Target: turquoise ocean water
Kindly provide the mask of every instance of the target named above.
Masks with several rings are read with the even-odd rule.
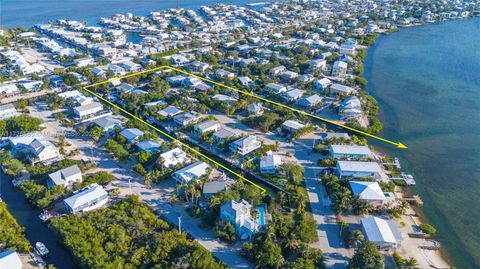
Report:
[[[369,91],[379,102],[382,120],[385,127],[382,136],[409,145],[408,149],[400,151],[390,148],[378,143],[376,145],[400,157],[404,169],[415,176],[417,183],[415,191],[419,193],[425,202],[424,211],[425,215],[438,229],[438,238],[447,249],[455,265],[459,268],[480,268],[480,80],[480,17],[409,28],[386,36],[381,36],[374,46],[369,49],[365,65],[365,75],[369,83],[367,87]]]

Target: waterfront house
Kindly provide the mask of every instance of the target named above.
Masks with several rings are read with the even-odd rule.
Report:
[[[230,150],[235,153],[237,153],[241,155],[245,155],[256,150],[257,149],[261,147],[261,143],[257,138],[257,136],[253,135],[249,135],[249,136],[239,139],[231,143],[230,144]]]
[[[228,139],[236,137],[238,137],[242,134],[241,133],[238,129],[234,129],[229,127],[224,126],[212,135],[212,137],[217,143],[221,143]]]
[[[162,110],[158,112],[159,115],[165,118],[171,118],[179,114],[183,113],[183,111],[179,108],[175,106],[170,106],[172,105],[168,106]]]
[[[338,107],[339,114],[342,116],[342,120],[349,119],[354,119],[359,120],[362,116],[363,114],[360,100],[355,96],[351,96],[351,97],[345,99],[342,104]]]
[[[159,161],[159,163],[163,166],[167,168],[172,168],[177,165],[182,164],[188,161],[188,159],[186,153],[181,149],[178,147],[160,154]]]
[[[299,99],[297,102],[300,106],[309,108],[314,107],[322,103],[323,98],[316,94],[303,98]]]
[[[122,130],[119,134],[123,137],[131,144],[138,142],[140,139],[144,134],[145,133],[136,128],[129,128]]]
[[[340,178],[364,178],[369,177],[378,179],[380,177],[381,167],[375,162],[348,161],[337,161],[336,170],[337,168],[337,173]]]
[[[238,202],[231,200],[221,206],[220,211],[220,217],[223,221],[227,221],[233,224],[235,228],[236,233],[242,241],[243,240],[251,238],[254,234],[258,232],[261,227],[265,226],[266,221],[265,218],[265,207],[258,208],[254,208],[251,204],[246,201],[242,199]],[[253,219],[251,213],[252,210],[259,210],[260,214],[258,219]]]
[[[329,148],[329,152],[331,157],[337,159],[368,159],[372,157],[373,155],[368,146],[346,145],[331,145]]]
[[[373,242],[378,248],[385,249],[395,248],[400,245],[403,239],[399,230],[398,229],[394,220],[386,220],[373,216],[369,216],[361,219],[362,230],[365,235],[367,240]]]
[[[282,124],[282,129],[288,132],[293,134],[294,133],[300,129],[304,127],[305,127],[305,125],[296,120],[288,120],[283,123]]]
[[[104,205],[108,202],[108,194],[103,187],[95,183],[94,183],[81,190],[72,196],[64,199],[65,210],[70,213],[74,214],[78,212],[84,212],[92,210],[99,208]]]
[[[336,76],[341,77],[345,76],[347,72],[348,65],[346,62],[340,61],[335,61],[333,65],[332,70],[331,72],[332,76]]]
[[[330,93],[336,95],[350,95],[356,93],[356,91],[354,88],[344,85],[335,83],[331,85],[329,89]]]
[[[260,172],[263,173],[271,174],[275,174],[277,170],[282,164],[282,157],[279,155],[274,154],[270,152],[271,153],[267,153],[267,155],[261,157],[260,162]]]
[[[355,55],[356,51],[356,47],[355,44],[349,43],[345,43],[340,46],[339,51],[341,54],[350,55]]]
[[[382,191],[378,182],[356,181],[349,181],[350,187],[354,196],[358,196],[360,199],[365,200],[375,207],[379,207],[383,205],[383,204],[387,199],[383,191]]]
[[[102,128],[105,133],[112,133],[115,129],[120,128],[121,128],[121,121],[110,116],[108,116],[104,117],[98,118],[92,121],[92,123],[101,128]]]
[[[222,127],[220,123],[215,121],[207,120],[194,126],[194,132],[198,135],[200,135],[209,132],[217,132]]]
[[[55,172],[49,174],[49,179],[47,182],[47,186],[50,188],[54,186],[57,186],[70,187],[74,184],[78,182],[82,182],[82,175],[81,171],[77,165],[71,165],[73,166],[66,167],[62,169]]]
[[[17,252],[13,249],[9,249],[2,252],[0,252],[0,268],[3,269],[22,269],[23,265]]]
[[[137,142],[137,147],[138,147],[140,151],[147,151],[152,153],[157,151],[161,146],[161,142],[160,144],[158,141],[151,139],[147,139],[149,140],[142,141],[138,143]]]
[[[200,161],[197,162],[189,165],[175,172],[173,176],[177,183],[182,184],[187,184],[191,182],[192,180],[196,180],[200,178],[202,176],[207,174],[208,173],[209,165],[204,162]]]
[[[0,105],[0,119],[2,120],[18,115],[18,114],[13,104],[6,104],[4,105]]]

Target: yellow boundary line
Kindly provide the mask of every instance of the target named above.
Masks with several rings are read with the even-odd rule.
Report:
[[[103,97],[87,88],[89,88],[124,78],[149,72],[151,72],[165,68],[166,67],[160,67],[124,76],[117,78],[111,79],[83,87],[84,90],[108,104],[117,109],[148,126],[161,134],[174,141],[182,145],[182,146],[195,154],[204,158],[210,162],[227,171],[241,179],[260,189],[262,194],[266,192],[266,189],[262,187],[229,168],[223,165],[200,152],[196,149],[190,146],[176,138],[152,125],[142,119],[138,117],[126,110],[111,102]]]
[[[194,77],[221,87],[223,87],[268,103],[285,108],[291,111],[314,118],[321,121],[349,130],[380,141],[394,145],[398,148],[407,148],[407,146],[399,142],[394,142],[378,136],[373,135],[363,131],[323,118],[307,112],[291,107],[251,93],[246,91],[240,90],[230,86],[211,80],[172,66],[165,65],[158,67],[110,79],[83,87],[84,90],[120,111],[141,122],[163,135],[180,144],[195,154],[202,157],[221,168],[231,173],[241,179],[262,190],[263,194],[267,190],[244,177],[240,174],[221,164],[200,152],[194,148],[165,132],[159,129],[140,118],[134,115],[128,111],[120,107],[101,96],[90,90],[89,88],[130,77],[153,72],[165,69],[170,69],[186,75]]]

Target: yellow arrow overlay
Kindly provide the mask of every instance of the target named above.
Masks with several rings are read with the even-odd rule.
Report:
[[[363,131],[347,126],[331,120],[326,119],[304,111],[273,101],[269,99],[258,96],[247,91],[240,90],[212,80],[191,73],[178,68],[173,67],[169,66],[163,66],[159,68],[169,68],[173,70],[190,76],[195,77],[207,82],[229,89],[243,94],[260,100],[264,102],[279,106],[287,109],[316,119],[325,122],[363,135],[372,138],[394,145],[398,148],[404,149],[408,147],[402,143],[398,142],[394,142],[378,136],[373,135]]]
[[[251,181],[240,174],[207,156],[196,149],[183,142],[171,135],[161,130],[138,117],[126,110],[111,102],[103,97],[92,91],[87,88],[96,86],[123,78],[127,77],[132,75],[128,75],[122,77],[111,79],[98,83],[93,84],[85,87],[82,89],[84,90],[108,104],[129,116],[141,122],[147,126],[153,129],[159,133],[172,140],[180,144],[185,148],[197,155],[202,157],[212,163],[236,176],[241,179],[247,182],[260,189],[262,194],[266,192],[266,189]],[[148,71],[152,72],[152,69]]]

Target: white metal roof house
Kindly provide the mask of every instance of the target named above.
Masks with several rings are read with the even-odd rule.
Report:
[[[285,93],[285,95],[284,95],[287,100],[293,101],[298,99],[302,97],[305,93],[305,91],[303,90],[298,89],[294,89]]]
[[[282,124],[282,128],[287,131],[291,133],[293,133],[302,128],[306,126],[305,125],[296,120],[287,120]]]
[[[209,165],[204,162],[200,161],[195,163],[194,163],[183,168],[175,172],[173,176],[176,181],[181,184],[184,183],[188,183],[192,181],[197,179],[206,174],[209,167]]]
[[[196,134],[200,135],[204,133],[211,132],[217,132],[222,127],[220,123],[215,121],[209,120],[196,124],[194,127],[194,130]]]
[[[78,212],[84,212],[92,210],[99,208],[104,205],[108,202],[108,194],[103,188],[103,187],[97,184],[91,184],[77,193],[72,196],[65,199],[64,200],[65,209],[69,212],[74,214]]]
[[[386,220],[373,216],[369,216],[361,219],[362,229],[366,235],[366,239],[374,243],[381,248],[390,248],[399,246],[403,240],[401,234],[396,226],[396,223],[392,220]]]
[[[161,165],[168,168],[172,168],[178,164],[181,164],[187,161],[188,161],[186,153],[181,149],[179,148],[175,148],[173,149],[165,152],[161,154],[160,155],[161,161]]]
[[[336,166],[338,175],[342,178],[346,178],[350,177],[357,178],[366,178],[364,177],[380,178],[381,167],[375,162],[371,162],[349,161],[338,161]]]
[[[18,115],[18,114],[13,104],[6,104],[4,105],[0,105],[0,119],[5,119]]]
[[[349,95],[357,92],[356,91],[354,88],[344,85],[335,83],[331,85],[329,89],[330,91],[330,93],[340,95]]]
[[[303,98],[299,99],[297,103],[298,103],[298,105],[305,107],[312,107],[322,103],[323,98],[316,94]]]
[[[47,183],[48,187],[50,188],[54,186],[60,186],[69,187],[76,183],[77,182],[82,182],[82,175],[81,171],[77,165],[73,165],[68,167],[67,167],[52,173],[48,175],[49,179]]]
[[[351,118],[355,119],[359,119],[363,114],[361,103],[357,96],[352,96],[345,99],[338,109],[339,113],[342,117],[342,119],[347,119]]]
[[[329,149],[330,155],[332,157],[336,159],[342,159],[346,158],[351,159],[367,159],[372,157],[373,155],[368,146],[346,145],[331,145]]]
[[[233,97],[227,95],[221,94],[217,94],[212,97],[212,98],[218,101],[225,102],[229,105],[230,105],[238,100],[237,99]]]
[[[129,128],[122,130],[119,134],[125,138],[129,143],[133,143],[139,140],[144,134],[145,133],[136,128]]]
[[[103,105],[98,102],[93,102],[88,104],[76,107],[73,110],[77,118],[83,121],[84,120],[94,117],[97,114],[103,110]]]
[[[231,143],[230,144],[230,150],[241,155],[245,155],[256,150],[257,149],[261,147],[261,143],[254,134],[246,137],[237,140]]]
[[[272,154],[268,154],[266,155],[261,157],[260,162],[260,172],[262,173],[275,174],[278,168],[278,167],[282,165],[282,157],[279,155]]]
[[[0,268],[3,269],[22,269],[23,265],[18,254],[15,250],[11,249],[1,252],[0,253]]]
[[[283,85],[272,83],[270,83],[266,85],[265,88],[267,91],[270,91],[276,94],[280,94],[286,92],[287,90],[287,88]]]
[[[356,181],[349,181],[349,184],[352,191],[353,195],[358,196],[359,198],[367,201],[374,206],[381,206],[383,203],[387,199],[384,193],[379,186],[378,182]]]

